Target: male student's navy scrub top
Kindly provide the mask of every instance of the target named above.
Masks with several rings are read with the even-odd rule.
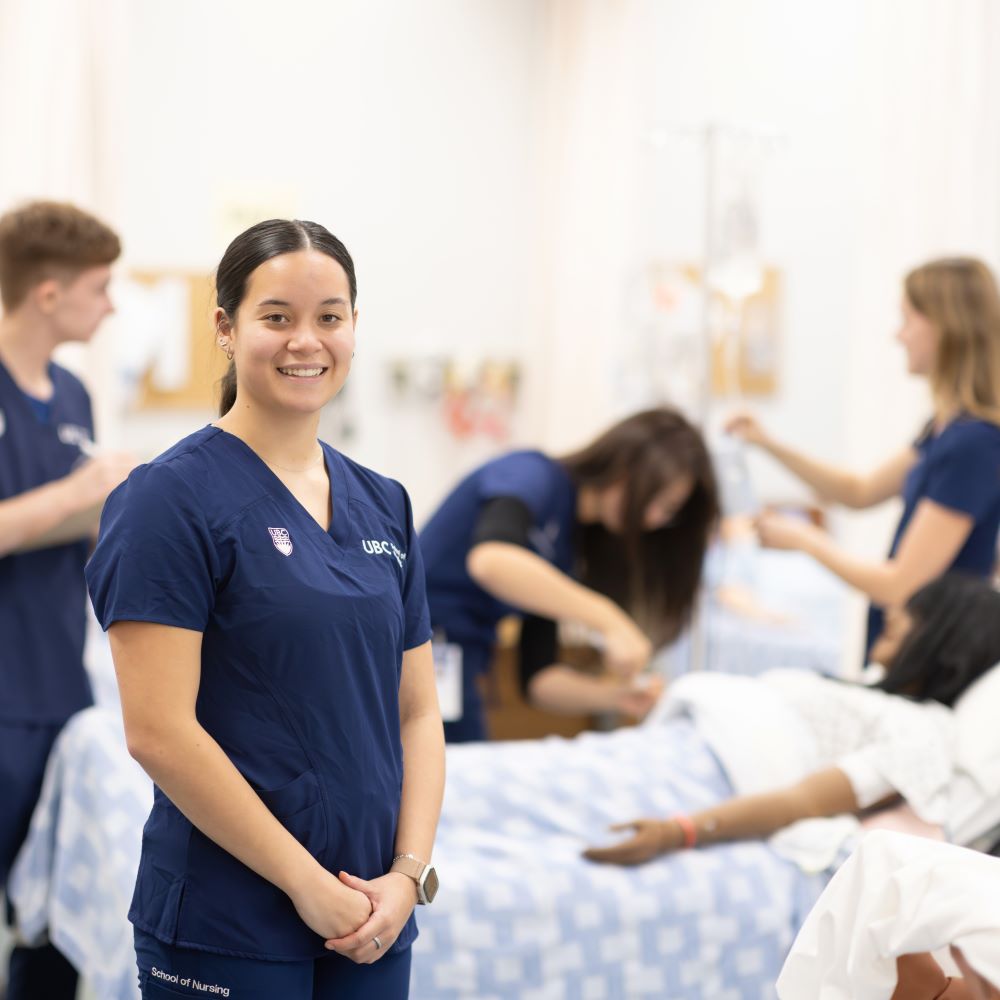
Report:
[[[463,654],[463,719],[445,726],[448,741],[483,739],[486,735],[482,704],[477,688],[477,677],[488,669],[496,637],[496,627],[501,618],[520,610],[494,598],[471,578],[465,566],[479,515],[486,502],[501,497],[518,498],[530,511],[534,522],[530,538],[534,552],[568,575],[573,570],[577,491],[564,466],[540,452],[526,450],[509,453],[476,469],[458,484],[423,528],[420,538],[427,574],[427,593],[433,628],[443,634],[447,641],[461,646]]]
[[[347,871],[367,880],[382,875],[391,867],[403,775],[398,696],[403,652],[431,638],[421,560],[407,495],[399,484],[361,467],[324,444],[334,512],[326,532],[242,440],[214,427],[207,426],[137,471],[108,498],[99,543],[86,572],[101,625],[123,620],[160,623],[204,633],[197,717],[280,821],[330,872]],[[135,926],[172,945],[252,958],[286,960],[324,956],[323,941],[300,920],[289,898],[198,831],[158,788],[145,829],[140,867],[130,917]],[[412,916],[393,948],[406,949],[417,933]]]
[[[86,625],[86,590],[83,575],[89,544],[83,541],[0,557],[0,664],[0,722],[57,725],[91,703],[91,693],[82,660]],[[68,475],[85,457],[82,450],[93,441],[93,426],[89,396],[80,382],[69,372],[54,364],[48,368],[54,391],[47,408],[24,394],[0,363],[0,501],[8,499]]]
[[[0,815],[0,888],[25,837],[38,796],[50,748],[66,719],[92,702],[83,660],[86,620],[86,588],[83,575],[89,544],[83,541],[0,557]],[[53,364],[48,367],[54,395],[46,402],[25,395],[0,363],[0,500],[7,500],[66,476],[85,456],[82,450],[93,438],[90,398],[81,383],[69,372]]]
[[[904,510],[890,549],[890,558],[894,555],[920,501],[927,498],[944,507],[971,517],[974,522],[971,533],[948,569],[989,578],[997,559],[997,539],[1000,528],[1000,426],[967,416],[955,419],[938,433],[931,427],[913,444],[919,457],[906,478],[903,491]],[[866,650],[870,648],[884,626],[884,615],[881,608],[872,605],[869,611]]]

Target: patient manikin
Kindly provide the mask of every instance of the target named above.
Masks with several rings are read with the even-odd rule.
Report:
[[[923,587],[891,618],[874,651],[887,668],[883,679],[869,689],[785,670],[775,679],[794,710],[788,721],[802,720],[820,748],[816,769],[786,787],[756,789],[693,815],[634,819],[611,828],[631,834],[619,843],[588,849],[584,855],[593,861],[634,865],[685,847],[769,836],[803,819],[852,815],[896,802],[901,793],[908,801],[935,799],[939,811],[951,777],[951,753],[955,723],[950,707],[975,680],[1000,661],[1000,594],[979,579],[948,575]],[[751,740],[768,719],[744,719]],[[833,723],[825,716],[835,702],[840,711]],[[723,685],[731,679],[717,676],[709,683]],[[891,739],[898,730],[904,737],[901,744]],[[747,787],[734,779],[736,790]]]

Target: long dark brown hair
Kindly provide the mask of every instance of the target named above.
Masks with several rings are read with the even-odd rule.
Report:
[[[616,424],[583,449],[560,459],[578,488],[604,488],[624,482],[623,532],[613,533],[599,523],[579,526],[577,576],[585,585],[611,598],[633,616],[657,645],[675,637],[690,620],[695,605],[707,546],[719,516],[718,490],[710,456],[700,433],[675,409],[664,407],[640,412]],[[646,508],[666,488],[686,474],[694,480],[689,497],[668,525],[655,530],[645,530],[643,521]]]

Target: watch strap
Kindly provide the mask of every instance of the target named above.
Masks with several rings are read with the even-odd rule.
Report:
[[[404,874],[411,878],[419,884],[425,869],[428,867],[426,863],[412,855],[404,854],[394,858],[390,870]]]

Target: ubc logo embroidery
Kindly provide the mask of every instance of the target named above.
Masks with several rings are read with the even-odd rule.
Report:
[[[279,528],[269,527],[268,530],[271,536],[273,544],[277,550],[287,557],[292,554],[293,547],[288,530],[284,528]]]
[[[57,429],[57,435],[62,443],[69,446],[74,446],[80,449],[84,454],[88,454],[88,450],[93,444],[89,432],[84,428],[78,425],[72,424],[60,424]]]
[[[556,558],[556,544],[559,536],[560,526],[558,520],[552,519],[542,528],[532,527],[528,533],[529,540],[538,553],[551,560]]]
[[[403,568],[403,563],[406,558],[406,553],[402,551],[394,544],[388,541],[382,540],[363,539],[362,544],[365,552],[372,555],[391,554],[396,560],[399,567]]]

